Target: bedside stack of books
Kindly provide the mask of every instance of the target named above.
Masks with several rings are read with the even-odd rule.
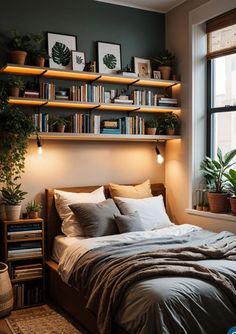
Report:
[[[25,283],[14,284],[13,288],[14,304],[14,308],[21,308],[27,306],[36,305],[42,303],[43,299],[43,289],[42,285],[37,282],[27,282],[27,284]]]
[[[31,242],[21,242],[10,244],[8,247],[8,258],[10,259],[14,258],[27,257],[41,256],[42,254],[42,245],[40,241],[35,241]]]
[[[42,235],[42,225],[39,223],[33,222],[35,223],[9,225],[7,231],[7,238],[11,240],[17,239],[34,238],[40,238]]]
[[[16,266],[11,268],[11,272],[10,274],[12,279],[30,279],[35,278],[42,277],[43,269],[42,263],[29,263],[31,264],[17,265]]]

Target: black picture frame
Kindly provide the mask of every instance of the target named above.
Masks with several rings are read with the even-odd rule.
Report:
[[[121,48],[121,44],[117,43],[102,41],[97,41],[97,56],[98,72],[108,74],[114,74],[121,70],[122,69]]]
[[[72,68],[71,61],[71,51],[73,50],[77,50],[77,36],[75,35],[65,34],[54,32],[46,32],[47,42],[48,54],[50,58],[49,59],[49,67],[52,68],[65,69],[70,69]]]

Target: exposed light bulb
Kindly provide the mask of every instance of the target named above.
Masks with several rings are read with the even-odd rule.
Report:
[[[43,151],[42,146],[39,146],[38,149],[38,154],[41,155],[43,154]]]
[[[160,154],[158,154],[157,157],[157,162],[158,164],[162,164],[164,161],[164,157]]]

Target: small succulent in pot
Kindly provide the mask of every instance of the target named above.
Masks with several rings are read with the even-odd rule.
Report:
[[[32,219],[38,218],[38,214],[41,209],[42,209],[42,205],[38,203],[35,202],[35,201],[31,201],[27,203],[26,210],[29,218]]]
[[[53,131],[55,125],[56,127],[57,132],[64,132],[65,130],[65,126],[70,124],[70,121],[68,120],[64,117],[57,116],[53,116],[49,118],[49,123],[50,131]]]
[[[173,68],[174,65],[176,68],[176,56],[166,49],[153,59],[153,61],[157,63],[158,67],[158,70],[160,70],[162,79],[167,80],[169,80],[172,68]]]
[[[155,135],[156,133],[157,128],[158,124],[156,119],[148,119],[150,120],[146,120],[145,123],[145,130],[146,134],[151,135]]]

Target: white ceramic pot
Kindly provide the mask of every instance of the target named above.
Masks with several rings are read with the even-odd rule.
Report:
[[[8,272],[8,266],[4,263],[0,262],[0,317],[3,317],[10,313],[13,307],[13,296],[12,287]]]
[[[13,221],[14,220],[18,220],[20,217],[21,209],[21,205],[5,205],[6,219],[9,220]]]

